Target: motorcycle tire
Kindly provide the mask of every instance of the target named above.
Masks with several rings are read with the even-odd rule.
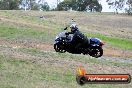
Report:
[[[54,44],[54,48],[56,52],[65,53],[67,51],[63,49],[60,44],[56,43],[58,44]]]
[[[97,46],[95,47],[91,47],[90,50],[89,55],[96,58],[101,57],[103,54],[103,49],[101,47]]]

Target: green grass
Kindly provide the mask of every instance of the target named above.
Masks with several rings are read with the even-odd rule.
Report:
[[[90,33],[91,34],[86,34],[87,36],[99,38],[105,43],[107,44],[107,43],[112,45],[116,47],[118,47],[122,49],[128,49],[132,50],[132,40],[128,39],[119,38],[107,36],[95,33],[94,34]]]
[[[40,65],[36,63],[32,63],[31,61],[26,60],[22,60],[14,58],[9,58],[2,56],[0,56],[0,62],[1,60],[0,67],[0,73],[1,71],[0,80],[0,88],[20,88],[18,87],[27,88],[36,88],[34,87],[38,85],[35,83],[43,82],[41,83],[48,84],[53,81],[54,82],[55,82],[54,84],[59,82],[63,84],[68,83],[75,79],[73,75],[69,72],[64,74],[64,75],[61,74],[61,70],[58,70],[57,68],[50,66],[53,68],[49,68],[48,65]],[[62,76],[64,77],[62,80]]]
[[[38,37],[45,36],[46,35],[46,31],[44,32],[39,31],[35,30],[27,29],[19,29],[11,27],[0,27],[0,37],[14,38],[19,37],[23,37],[21,36],[26,37]]]
[[[49,36],[49,35],[48,31],[44,30],[46,31],[42,31],[30,29],[26,29],[18,28],[10,27],[0,26],[0,37],[6,39],[11,40],[15,39],[13,40],[21,40],[26,39],[24,40],[28,39],[41,41],[46,42],[52,42],[55,36],[55,34],[54,33]]]
[[[71,63],[71,66],[70,67],[66,69],[65,67],[60,67],[58,62],[58,66],[54,65],[55,62],[50,62],[50,59],[49,58],[53,58],[56,62],[57,57],[58,58],[62,61],[67,59],[68,61],[72,61],[72,60],[83,63],[88,63],[89,65],[94,64],[110,65],[115,66],[123,67],[127,68],[131,67],[132,64],[130,63],[124,63],[116,61],[112,61],[100,60],[93,58],[88,57],[90,56],[78,55],[73,55],[68,53],[62,54],[64,53],[59,53],[45,52],[38,50],[40,49],[36,49],[30,48],[31,49],[25,48],[20,48],[15,50],[18,52],[22,52],[26,54],[30,54],[32,56],[41,57],[44,59],[48,58],[49,62],[41,63],[43,64],[39,63],[39,59],[37,62],[37,57],[34,63],[33,59],[28,60],[25,58],[16,58],[0,55],[0,73],[1,71],[0,78],[0,88],[17,88],[21,87],[26,88],[33,88],[37,87],[42,88],[47,85],[52,88],[54,84],[54,88],[59,88],[57,87],[66,88],[64,87],[73,88],[95,88],[120,88],[120,86],[118,85],[106,84],[108,85],[103,84],[99,85],[94,84],[90,84],[82,86],[78,85],[76,82],[75,78],[75,74],[73,74],[74,72],[72,71],[77,69]],[[93,69],[88,67],[87,70],[92,69],[92,71],[96,71],[96,69]],[[73,67],[75,68],[73,69],[72,69]]]

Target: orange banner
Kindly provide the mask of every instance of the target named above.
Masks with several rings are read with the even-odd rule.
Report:
[[[86,74],[86,70],[85,72],[84,68],[80,67],[82,68],[78,68],[77,70],[77,74],[76,79],[78,84],[82,85],[86,83],[119,83],[123,84],[126,83],[130,83],[131,81],[131,76],[128,74]]]

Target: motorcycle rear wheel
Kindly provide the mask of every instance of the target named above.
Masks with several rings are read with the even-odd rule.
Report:
[[[91,47],[90,50],[89,55],[96,58],[101,57],[103,54],[103,49],[100,47]]]

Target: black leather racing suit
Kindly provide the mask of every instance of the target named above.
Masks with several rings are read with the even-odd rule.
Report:
[[[71,43],[75,48],[75,50],[79,51],[79,47],[84,46],[82,45],[88,44],[88,40],[86,36],[83,34],[77,29],[75,31],[69,32],[67,33],[69,34],[73,34],[73,37]]]

